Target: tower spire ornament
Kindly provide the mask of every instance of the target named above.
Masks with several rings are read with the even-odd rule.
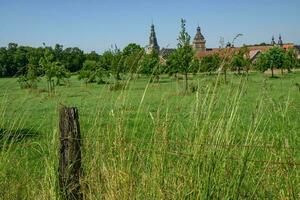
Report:
[[[200,26],[198,25],[196,34],[193,41],[193,47],[197,52],[201,52],[206,51],[206,45],[205,47],[206,41],[203,35],[202,35]]]
[[[149,44],[147,48],[147,53],[149,54],[153,52],[159,53],[159,50],[160,48],[158,44],[156,36],[155,29],[153,22],[152,22],[151,26],[151,30],[149,40]]]

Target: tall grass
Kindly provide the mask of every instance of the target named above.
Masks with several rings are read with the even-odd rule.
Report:
[[[81,181],[83,193],[86,199],[275,199],[300,199],[300,149],[296,146],[299,141],[299,130],[293,124],[289,114],[292,102],[289,96],[284,97],[281,102],[275,102],[265,88],[261,90],[252,107],[245,105],[243,98],[251,88],[251,80],[242,77],[236,82],[229,82],[226,91],[218,76],[212,80],[195,79],[194,83],[198,85],[198,91],[188,97],[176,92],[163,94],[157,105],[150,105],[145,101],[153,97],[149,90],[154,85],[149,82],[135,99],[137,106],[133,105],[131,96],[133,91],[127,81],[128,89],[117,92],[111,92],[108,87],[102,90],[118,95],[113,98],[112,106],[108,109],[99,103],[90,110],[79,110],[82,136],[84,176]],[[14,137],[4,137],[1,141],[0,160],[0,199],[59,199],[57,183],[58,137],[55,121],[58,119],[53,115],[51,130],[40,130],[41,136],[19,140]],[[5,117],[9,106],[7,101],[3,100],[0,105],[2,113],[0,123],[5,129],[7,134],[26,128],[26,117],[28,112],[21,113],[8,121]],[[168,103],[172,95],[181,96],[176,104]],[[188,105],[181,102],[180,98],[191,98]],[[47,116],[43,116],[44,124],[48,123]],[[281,114],[273,116],[276,111]],[[61,97],[60,102],[65,100]]]

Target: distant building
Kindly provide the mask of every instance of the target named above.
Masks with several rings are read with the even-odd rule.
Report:
[[[234,47],[234,45],[228,42],[225,48],[206,48],[206,42],[205,38],[201,32],[200,26],[198,26],[196,32],[195,36],[192,43],[192,46],[195,52],[197,58],[200,58],[216,54],[221,55],[228,54],[232,55],[236,53],[240,50],[240,47]],[[290,48],[296,48],[299,56],[298,57],[300,60],[300,45],[296,46],[291,43],[284,43],[280,34],[279,36],[277,44],[273,35],[270,44],[263,43],[254,45],[246,45],[249,50],[249,55],[248,55],[252,62],[255,62],[259,55],[260,54],[267,51],[274,46],[280,46],[286,50]],[[162,48],[161,51],[158,44],[154,26],[152,23],[151,30],[149,40],[149,44],[146,49],[146,52],[149,54],[153,52],[159,53],[161,60],[161,62],[165,62],[168,58],[175,50],[174,48]],[[227,51],[223,50],[227,49]]]
[[[198,25],[197,30],[196,35],[195,35],[192,46],[193,46],[193,49],[197,52],[205,52],[206,50],[206,41],[204,37],[201,32],[201,29]]]
[[[281,46],[283,45],[283,43],[281,35],[279,35],[278,45]]]
[[[272,38],[271,45],[274,46],[276,45],[275,39],[273,35]]]
[[[155,30],[154,24],[151,25],[151,30],[149,40],[149,45],[148,45],[146,50],[147,54],[149,54],[153,52],[155,52],[159,53],[160,48],[157,41]]]

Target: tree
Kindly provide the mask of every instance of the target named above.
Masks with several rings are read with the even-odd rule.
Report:
[[[76,47],[72,48],[67,48],[64,50],[63,51],[63,56],[62,63],[68,71],[72,72],[76,72],[80,70],[82,67],[83,63],[85,59],[85,57],[83,51]]]
[[[48,91],[50,95],[53,93],[55,87],[54,80],[56,77],[57,79],[56,85],[57,83],[58,85],[63,78],[68,78],[69,76],[68,71],[67,71],[62,63],[58,61],[55,61],[55,57],[52,51],[51,50],[46,48],[45,52],[44,57],[42,57],[39,63],[42,68],[47,81],[48,87]]]
[[[84,79],[85,84],[91,83],[97,81],[98,84],[101,84],[106,82],[103,79],[107,74],[106,70],[102,68],[99,64],[99,63],[94,60],[87,60],[83,63],[83,67],[79,73],[79,80]]]
[[[123,53],[125,71],[130,73],[130,74],[132,78],[133,74],[137,72],[138,70],[139,63],[143,56],[145,52],[143,48],[139,47],[141,46],[134,43],[131,43],[123,49]]]
[[[176,51],[174,51],[168,58],[166,62],[166,69],[170,77],[171,76],[175,74],[176,79],[177,77],[178,72],[179,74],[179,69],[177,63],[177,58]]]
[[[91,52],[85,55],[85,60],[96,61],[98,62],[100,58],[100,54],[99,56],[95,51],[91,51]]]
[[[240,50],[235,54],[233,56],[231,62],[231,66],[238,71],[238,74],[240,74],[242,69],[248,73],[249,67],[250,65],[249,50],[246,46],[241,47],[243,48],[238,49]]]
[[[283,74],[283,72],[285,65],[286,61],[285,60],[286,56],[285,51],[283,48],[279,47],[274,47],[270,49],[267,52],[260,54],[256,63],[256,68],[263,72],[269,69],[271,69],[272,75],[273,78],[274,76],[274,69],[276,68],[281,69],[281,73]]]
[[[258,57],[255,63],[255,68],[260,71],[263,72],[267,71],[270,67],[269,57],[267,56],[270,56],[266,53],[261,53]]]
[[[298,64],[297,51],[296,53],[295,49],[291,48],[287,50],[285,54],[284,65],[286,69],[287,69],[290,73],[292,68],[296,68]]]
[[[285,50],[283,48],[279,47],[273,47],[266,53],[268,53],[268,57],[270,64],[272,73],[272,77],[274,77],[274,68],[278,68],[281,69],[282,76],[283,74],[285,58]]]
[[[7,51],[5,47],[1,47],[3,48],[0,48],[0,77],[3,77],[7,75],[7,66],[8,58]]]
[[[220,56],[217,54],[213,54],[215,55],[211,55],[203,57],[200,62],[200,72],[210,72],[208,73],[214,72],[219,68],[221,60]]]
[[[56,44],[53,50],[54,56],[56,61],[63,62],[64,57],[63,52],[63,45],[57,44]]]
[[[111,59],[110,64],[110,71],[114,78],[117,83],[121,78],[120,74],[123,72],[124,72],[124,59],[121,51],[115,46],[116,47],[108,52],[110,53],[108,53]]]
[[[140,63],[140,70],[139,72],[143,74],[150,75],[151,77],[151,82],[155,80],[155,81],[159,82],[160,76],[160,75],[162,72],[162,67],[159,61],[159,57],[157,52],[153,51],[151,54],[144,55],[144,56]]]
[[[83,64],[83,68],[81,69],[79,73],[79,78],[78,76],[79,80],[85,79],[84,80],[85,84],[88,85],[86,84],[94,82],[96,78],[96,74],[97,62],[93,60],[86,60]]]
[[[172,61],[171,62],[173,67],[177,66],[175,67],[179,70],[174,70],[184,74],[185,78],[185,90],[187,93],[188,89],[188,73],[191,66],[193,60],[194,54],[193,50],[190,44],[190,36],[186,31],[186,21],[183,19],[181,19],[181,30],[178,39],[178,47],[171,57]]]
[[[246,61],[243,55],[239,54],[235,54],[232,58],[231,62],[231,66],[235,69],[236,69],[239,75],[242,72],[240,71],[244,69],[246,65]]]
[[[144,50],[141,46],[135,43],[131,43],[127,45],[123,50],[123,54],[125,57],[136,53],[136,52],[140,52],[140,51]]]

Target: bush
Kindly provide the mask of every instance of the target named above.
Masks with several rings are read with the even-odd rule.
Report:
[[[128,89],[128,85],[126,85],[126,83],[117,82],[109,86],[109,90],[112,91],[124,90]]]

